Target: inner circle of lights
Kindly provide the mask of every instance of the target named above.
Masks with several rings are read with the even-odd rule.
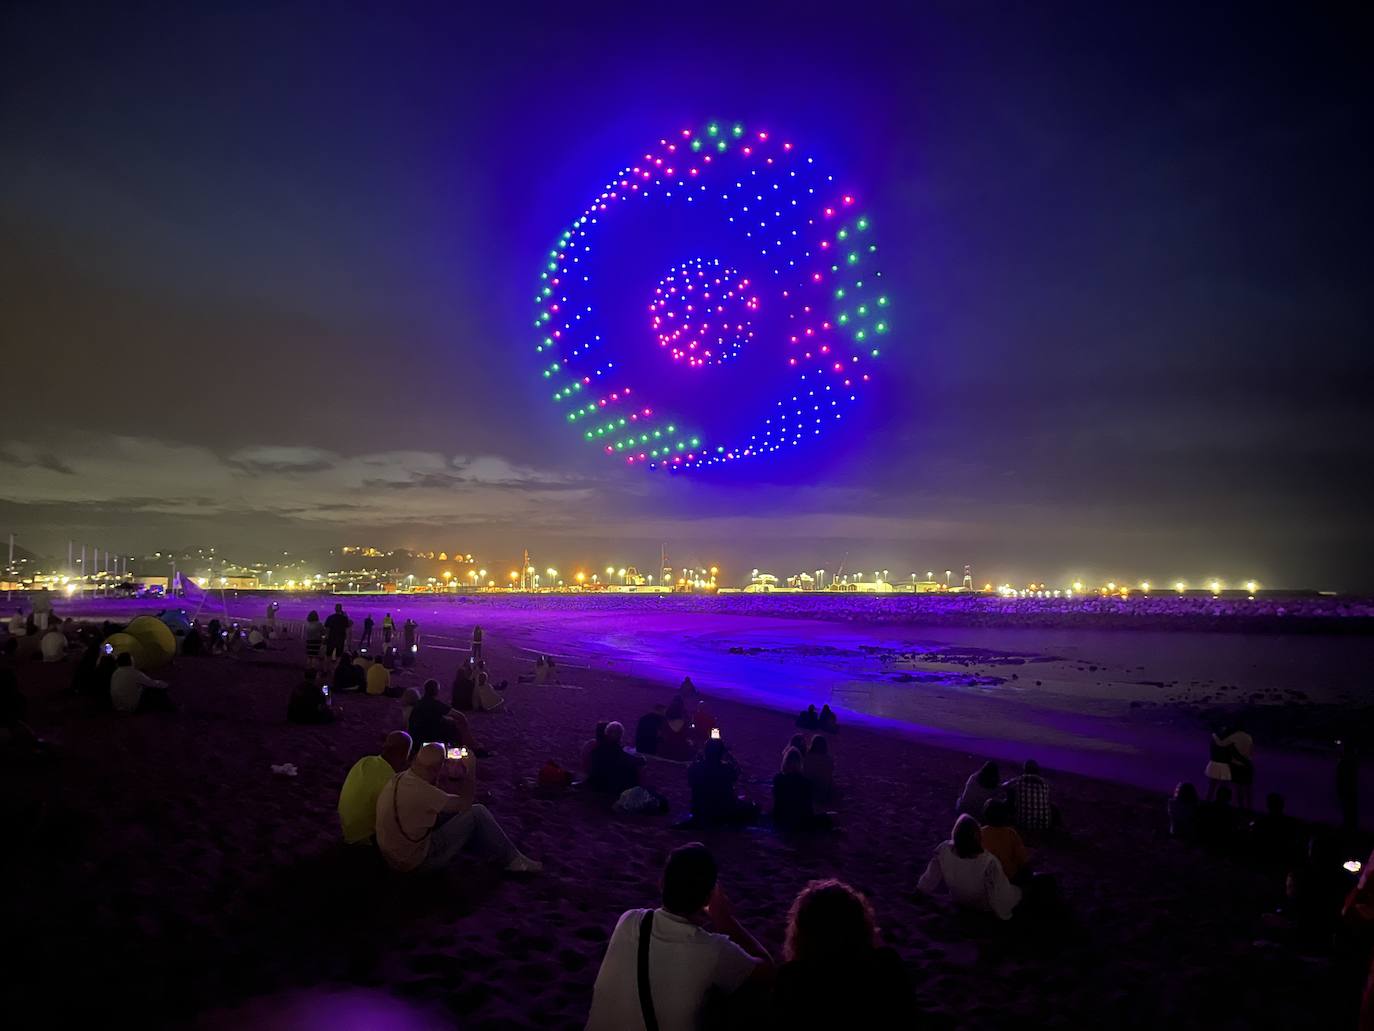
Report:
[[[737,270],[722,265],[719,259],[696,259],[681,264],[660,281],[655,289],[655,300],[650,304],[651,326],[661,347],[668,349],[674,361],[685,361],[689,367],[699,368],[711,364],[719,364],[737,355],[743,345],[755,335],[748,316],[759,309],[759,298],[749,293],[750,281]]]
[[[626,463],[673,472],[773,454],[819,436],[868,385],[881,338],[890,332],[890,298],[876,267],[871,217],[862,210],[855,191],[841,188],[792,142],[742,124],[713,121],[663,139],[614,175],[548,251],[536,298],[542,376],[582,439]],[[781,395],[764,399],[755,430],[730,439],[711,426],[711,404],[698,411],[662,412],[652,398],[653,384],[634,384],[617,370],[616,349],[638,343],[608,338],[591,295],[594,275],[582,260],[593,251],[598,228],[615,215],[652,198],[692,205],[698,218],[723,218],[757,251],[757,268],[740,270],[709,257],[682,261],[661,280],[650,306],[650,329],[679,366],[696,368],[734,358],[756,332],[746,313],[776,310],[786,318],[775,339],[757,342],[785,377]],[[689,283],[712,297],[689,312],[682,300]]]

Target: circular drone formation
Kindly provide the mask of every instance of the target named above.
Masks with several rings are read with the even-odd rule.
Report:
[[[713,121],[697,130],[683,129],[617,172],[559,239],[542,269],[536,301],[542,379],[553,387],[552,400],[567,408],[566,420],[586,441],[627,464],[674,472],[774,454],[822,435],[869,384],[882,339],[889,333],[890,300],[874,262],[871,217],[863,212],[853,191],[842,189],[790,142],[763,131]],[[648,303],[650,336],[678,368],[698,370],[735,359],[747,348],[761,348],[784,384],[775,396],[765,398],[751,428],[731,434],[718,424],[722,399],[713,396],[696,411],[660,412],[653,397],[654,382],[629,383],[618,358],[642,341],[621,339],[607,328],[613,313],[600,313],[593,298],[596,276],[591,259],[598,231],[632,207],[651,201],[692,206],[696,219],[724,219],[757,254],[757,267],[743,270],[714,256],[686,256],[661,276]],[[766,340],[754,322],[759,313],[772,317],[776,332]]]

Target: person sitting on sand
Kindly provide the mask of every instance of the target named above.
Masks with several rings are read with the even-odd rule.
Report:
[[[815,814],[813,806],[814,788],[811,781],[803,772],[803,755],[797,748],[789,748],[784,757],[780,772],[774,776],[772,783],[773,808],[772,819],[775,828],[786,831],[806,831],[828,829],[831,821],[828,816]]]
[[[328,686],[321,683],[319,674],[307,670],[303,678],[293,691],[288,702],[287,718],[289,722],[301,724],[321,724],[334,722],[335,716],[331,704],[331,700]]]
[[[460,664],[455,674],[451,687],[451,703],[453,708],[463,711],[474,711],[474,701],[475,675],[470,661]]]
[[[642,716],[637,723],[636,728],[634,745],[636,752],[642,755],[653,755],[657,754],[662,727],[665,721],[666,705],[656,704],[653,711]]]
[[[1167,804],[1170,836],[1183,841],[1192,842],[1197,840],[1197,822],[1199,801],[1196,789],[1191,782],[1179,782]]]
[[[365,687],[367,695],[378,696],[390,695],[392,692],[390,672],[381,661],[373,661],[368,664],[365,674]]]
[[[1031,852],[1026,847],[1020,835],[1012,825],[1012,812],[1008,802],[993,798],[986,803],[981,830],[983,848],[998,859],[1008,880],[1017,883],[1030,862]]]
[[[480,670],[477,675],[473,690],[473,702],[475,710],[481,712],[495,712],[504,706],[505,700],[491,683],[486,670]]]
[[[690,826],[742,826],[752,821],[758,814],[758,806],[738,796],[735,789],[740,771],[727,749],[723,740],[715,738],[707,741],[702,754],[688,769],[688,781],[691,792],[691,816],[688,822]]]
[[[796,726],[804,730],[816,730],[819,726],[819,715],[813,703],[800,713],[796,720]]]
[[[432,741],[421,746],[410,768],[393,776],[382,789],[377,800],[375,831],[379,849],[390,868],[403,873],[423,873],[443,869],[467,848],[515,873],[534,873],[543,869],[540,863],[522,854],[512,843],[483,804],[474,804],[437,786],[448,764],[444,745]],[[461,760],[448,768],[460,780],[467,775],[467,767]]]
[[[200,657],[206,650],[204,638],[197,622],[192,621],[181,641],[181,654],[190,657]]]
[[[437,680],[430,679],[425,682],[420,700],[416,703],[409,717],[408,730],[416,749],[427,742],[440,742],[461,745],[468,748],[479,758],[485,758],[489,753],[479,747],[464,715],[452,709],[438,697],[439,684]]]
[[[817,728],[818,730],[831,735],[838,733],[838,719],[828,704],[824,704],[817,718]]]
[[[367,683],[366,672],[354,663],[353,658],[349,653],[345,652],[340,657],[333,671],[331,687],[336,694],[354,691],[362,692],[366,690]]]
[[[307,670],[317,670],[321,668],[321,654],[325,633],[324,626],[321,622],[317,612],[313,610],[307,614],[304,630],[304,641]],[[213,647],[214,641],[214,634],[211,638]]]
[[[255,625],[250,628],[248,635],[247,642],[250,649],[259,650],[267,650],[267,637],[260,628]]]
[[[785,759],[788,751],[795,748],[804,756],[807,750],[807,739],[805,734],[800,733],[796,733],[791,738],[788,743],[784,748],[782,754],[782,758]]]
[[[377,801],[382,789],[394,775],[404,770],[408,764],[412,743],[409,735],[403,731],[392,731],[386,735],[380,755],[361,757],[349,771],[343,784],[338,803],[338,809],[344,840],[348,845],[369,841],[374,837]]]
[[[983,848],[980,826],[972,816],[963,813],[956,819],[950,839],[939,845],[918,883],[918,890],[933,895],[943,884],[959,907],[976,911],[991,913],[1003,920],[1009,920],[1022,898],[1022,890],[1011,884],[997,858]]]
[[[207,624],[207,636],[208,652],[212,655],[224,652],[227,633],[223,628],[219,619],[214,618]],[[307,645],[307,665],[309,661],[309,650]]]
[[[42,661],[48,663],[61,661],[65,658],[68,645],[67,637],[58,626],[54,625],[49,627],[40,640],[40,649]]]
[[[772,974],[772,959],[760,943],[736,921],[726,894],[719,888],[717,866],[706,845],[694,842],[671,852],[662,876],[662,907],[654,910],[634,909],[623,913],[617,922],[594,983],[593,999],[585,1031],[624,1031],[646,1027],[646,1011],[655,1026],[666,1031],[682,1031],[709,1026],[707,1015],[709,1005],[751,983],[762,986]],[[646,966],[647,978],[640,977]]]
[[[600,741],[592,750],[588,758],[586,786],[591,790],[617,797],[626,790],[639,786],[645,761],[641,758],[627,753],[623,746],[624,726],[616,720],[605,725]]]
[[[1000,792],[1000,771],[996,762],[988,761],[977,771],[969,777],[957,802],[956,811],[980,818],[984,812],[987,803],[998,796]]]
[[[904,962],[894,950],[881,945],[871,905],[859,891],[839,880],[810,881],[791,904],[784,948],[785,963],[777,970],[772,999],[773,1026],[791,1031],[832,1031],[844,1028],[911,1028],[920,1026],[915,999]],[[843,986],[843,990],[826,990],[824,986]]]
[[[115,711],[129,713],[159,711],[174,711],[176,706],[171,702],[167,683],[149,677],[134,667],[132,656],[127,652],[121,652],[116,659],[116,668],[111,678],[110,695],[112,705]]]
[[[1022,831],[1037,832],[1047,831],[1057,823],[1057,812],[1051,803],[1048,783],[1041,775],[1038,763],[1031,759],[1024,762],[1022,774],[1005,782],[1002,786],[1012,807],[1016,827]]]
[[[668,705],[661,728],[656,754],[663,758],[681,762],[689,761],[695,753],[695,743],[683,700],[680,696],[675,696]]]
[[[812,739],[805,753],[803,764],[803,773],[811,784],[816,800],[827,803],[833,795],[834,773],[834,757],[830,751],[828,738],[818,733]]]

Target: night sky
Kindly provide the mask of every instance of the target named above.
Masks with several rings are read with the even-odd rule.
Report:
[[[124,551],[213,543],[233,558],[352,543],[473,551],[500,561],[526,543],[542,563],[656,562],[661,540],[678,564],[719,562],[735,580],[750,567],[892,569],[895,574],[972,565],[981,580],[1252,577],[1273,585],[1374,589],[1374,549],[1368,546],[1372,462],[1370,22],[1355,6],[1318,13],[1103,4],[783,5],[293,5],[70,5],[7,3],[0,14],[0,526],[37,551],[63,555],[68,536]],[[788,132],[863,196],[877,218],[895,314],[878,385],[858,418],[803,454],[670,478],[612,463],[568,432],[538,377],[530,308],[545,251],[612,172],[665,134],[716,116]],[[743,403],[734,390],[702,406]]]

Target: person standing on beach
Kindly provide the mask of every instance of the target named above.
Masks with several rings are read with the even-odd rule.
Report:
[[[319,619],[317,612],[313,610],[307,614],[304,630],[304,642],[306,657],[306,671],[314,671],[321,668],[321,662],[320,655],[324,638],[324,626]],[[212,621],[211,632],[211,649],[215,646],[217,636],[214,632],[214,621]]]
[[[1209,779],[1208,800],[1213,799],[1217,787],[1223,782],[1230,783],[1238,807],[1247,810],[1251,809],[1251,789],[1253,782],[1253,738],[1239,726],[1235,726],[1224,738],[1213,734],[1211,756],[1205,772]]]
[[[638,1031],[651,1025],[663,1031],[691,1031],[708,1025],[705,1014],[712,995],[733,993],[749,983],[764,985],[772,975],[773,963],[767,951],[735,918],[726,894],[719,888],[716,862],[705,845],[695,842],[672,851],[662,877],[662,906],[657,909],[631,909],[619,917],[596,978],[586,1031]]]
[[[360,644],[361,650],[365,650],[370,647],[374,624],[372,617],[368,613],[363,622],[363,629]]]
[[[277,612],[279,608],[279,604],[273,599],[266,607],[266,635],[269,639],[275,637]]]
[[[465,850],[476,851],[488,859],[503,864],[505,870],[514,873],[538,873],[542,864],[522,854],[511,842],[485,806],[447,792],[437,785],[447,766],[444,745],[432,742],[422,745],[410,769],[395,775],[381,790],[377,802],[375,827],[379,849],[390,868],[402,873],[423,873],[443,869]],[[468,776],[468,766],[460,759],[450,769],[460,782]]]
[[[336,603],[334,613],[325,620],[325,653],[327,658],[337,659],[344,653],[349,622],[341,604]]]
[[[483,641],[483,632],[480,625],[476,625],[473,630],[470,656],[471,660],[474,664],[481,661],[482,657]]]
[[[389,646],[393,638],[395,630],[395,624],[391,613],[387,612],[384,616],[382,627],[382,632],[384,647]]]

